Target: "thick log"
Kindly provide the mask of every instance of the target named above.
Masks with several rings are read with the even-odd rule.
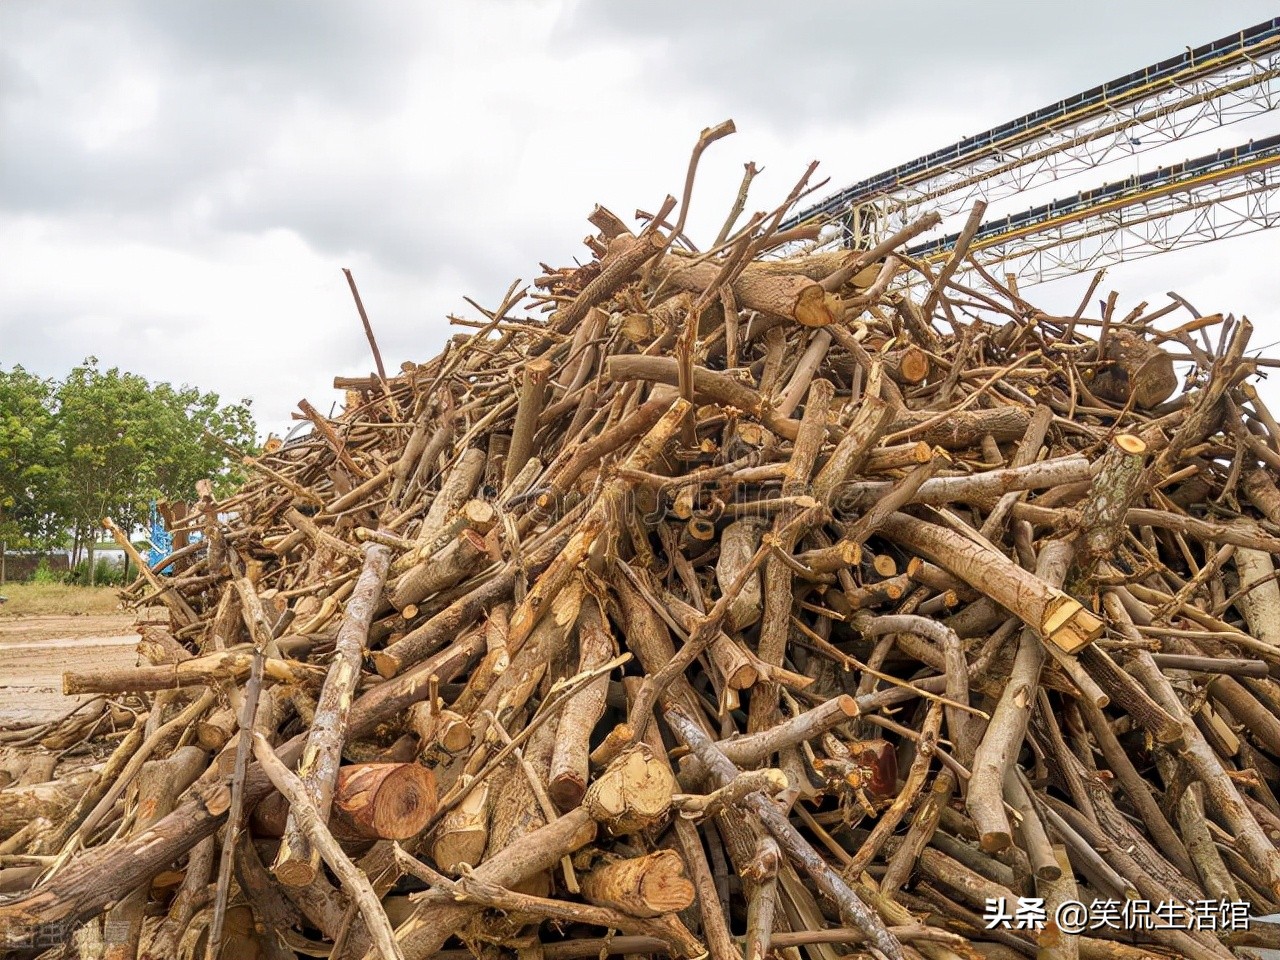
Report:
[[[1083,569],[1092,570],[1098,560],[1111,556],[1123,538],[1126,527],[1124,518],[1139,493],[1147,446],[1141,438],[1128,434],[1120,434],[1115,437],[1103,458],[1081,515],[1081,548],[1078,559]]]
[[[767,525],[760,518],[746,518],[729,524],[720,532],[720,553],[716,568],[717,583],[722,591],[728,589],[758,550]],[[758,574],[748,578],[733,600],[726,619],[728,628],[735,631],[745,629],[758,621],[762,610],[762,595],[760,578]]]
[[[550,362],[542,358],[530,360],[524,370],[510,446],[505,464],[504,487],[508,487],[530,459],[534,434],[545,398],[547,383],[552,367]]]
[[[731,285],[734,299],[741,306],[767,314],[784,317],[809,327],[821,327],[833,323],[844,314],[838,300],[824,290],[820,284],[805,276],[744,271]],[[699,293],[714,285],[720,272],[720,265],[713,261],[684,266],[669,258],[655,274],[661,281],[677,289]]]
[[[367,763],[344,766],[339,769],[333,797],[334,834],[353,838],[403,840],[413,837],[424,828],[436,810],[436,787],[433,772],[416,763]]]
[[[479,865],[488,842],[489,784],[483,781],[479,786],[470,787],[470,776],[464,776],[461,784],[470,788],[468,793],[440,822],[433,833],[432,856],[439,869],[450,875],[457,875],[463,865]]]
[[[983,849],[993,853],[1005,849],[1012,841],[1010,821],[1005,811],[1004,794],[1016,755],[1022,746],[1046,654],[1035,629],[1023,631],[1009,677],[974,755],[966,807],[978,828]],[[1048,586],[1055,587],[1064,582],[1074,551],[1070,543],[1060,540],[1043,546],[1039,555],[1036,574]]]
[[[178,749],[170,758],[151,761],[143,765],[137,780],[136,811],[131,832],[136,834],[143,831],[173,810],[177,797],[194,781],[203,768],[205,757],[202,750],[193,745]],[[141,884],[120,901],[108,912],[106,921],[116,933],[106,948],[103,960],[126,960],[137,955],[150,884]]]
[[[636,917],[654,917],[683,910],[694,902],[694,887],[686,876],[683,862],[678,854],[670,850],[661,850],[643,857],[617,860],[595,868],[581,878],[582,895],[590,902],[611,907]]]
[[[662,822],[670,809],[675,783],[668,766],[654,757],[648,745],[638,744],[627,749],[588,788],[583,798],[583,808],[612,835],[632,834],[652,828]]]
[[[306,835],[308,844],[320,854],[358,906],[375,945],[376,952],[384,960],[403,960],[403,955],[395,941],[394,933],[377,896],[366,877],[350,860],[327,829],[305,786],[277,757],[261,734],[254,734],[254,753],[273,785],[290,801],[292,819]]]
[[[388,599],[400,611],[460,582],[476,569],[486,557],[487,549],[484,537],[472,529],[466,529],[453,541],[437,554],[421,562],[404,573],[395,583]]]
[[[252,666],[253,654],[241,651],[227,651],[193,658],[178,663],[153,666],[126,668],[101,668],[85,671],[68,671],[63,674],[63,694],[70,695],[93,693],[117,694],[168,690],[196,686],[216,686],[228,681],[238,682],[246,679]],[[315,687],[324,681],[324,670],[310,664],[270,657],[264,667],[265,675],[269,680]]]
[[[1122,330],[1110,331],[1102,350],[1102,359],[1108,363],[1096,373],[1090,388],[1097,397],[1122,405],[1132,401],[1139,409],[1148,410],[1157,406],[1170,397],[1177,388],[1178,380],[1171,355],[1138,335]]]
[[[81,773],[38,784],[8,787],[0,791],[0,840],[7,838],[25,826],[28,821],[41,817],[56,822],[70,812],[85,791],[99,779],[96,771],[86,771]]]
[[[1023,437],[1030,421],[1028,410],[1016,407],[1000,407],[986,410],[968,410],[949,413],[941,417],[931,412],[914,412],[901,416],[889,425],[888,433],[896,439],[892,442],[921,441],[950,450],[956,450],[979,446],[984,436],[988,435],[998,442],[1015,441]]]
[[[589,743],[591,734],[604,712],[609,681],[607,675],[601,675],[575,694],[562,712],[550,769],[548,795],[562,812],[579,806],[585,793],[589,776]],[[598,603],[594,597],[588,596],[583,600],[578,619],[579,656],[578,673],[584,673],[598,669],[615,655],[614,643]]]
[[[1071,597],[1013,563],[996,551],[945,528],[899,513],[885,520],[883,530],[886,536],[932,560],[1018,616],[1042,638],[1069,653],[1077,653],[1102,634],[1105,625]]]

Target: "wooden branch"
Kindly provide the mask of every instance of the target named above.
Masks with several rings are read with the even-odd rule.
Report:
[[[533,437],[543,405],[547,383],[551,370],[550,362],[541,358],[530,361],[525,367],[510,447],[505,465],[504,488],[509,486],[530,458]]]
[[[102,519],[102,527],[107,529],[131,561],[156,592],[160,601],[168,608],[175,624],[180,627],[190,625],[199,618],[180,593],[168,589],[159,575],[151,571],[150,566],[133,545],[126,533],[108,516]]]
[[[97,668],[86,671],[69,671],[63,674],[63,694],[70,695],[89,693],[132,693],[187,688],[191,686],[217,686],[227,681],[241,682],[247,676],[252,665],[252,654],[241,651],[228,651],[192,658],[178,663],[155,666],[124,668]],[[294,661],[272,658],[264,665],[264,676],[276,682],[315,686],[323,680],[323,671],[309,664]]]
[[[1034,630],[1023,630],[1010,674],[990,721],[975,752],[965,807],[978,827],[983,850],[997,852],[1009,846],[1012,840],[1011,829],[1002,798],[1017,752],[1021,748],[1046,654],[1039,638]],[[1063,540],[1056,540],[1042,548],[1037,563],[1036,573],[1041,582],[1053,588],[1064,581],[1074,553],[1073,545]]]
[[[254,734],[254,754],[275,788],[289,799],[294,822],[305,835],[309,846],[319,853],[357,905],[373,939],[377,955],[387,960],[404,960],[404,956],[378,897],[365,876],[346,855],[330,833],[303,783],[276,756],[262,734]]]
[[[1124,518],[1139,492],[1148,447],[1141,438],[1128,434],[1117,434],[1104,456],[1081,515],[1081,547],[1079,561],[1083,569],[1091,571],[1099,559],[1111,556],[1122,541],[1125,528]]]
[[[1045,640],[1055,644],[1068,653],[1077,653],[1102,634],[1105,625],[1077,601],[1037,576],[1028,573],[988,546],[969,540],[950,530],[901,514],[895,514],[882,524],[885,535],[931,559],[1014,613]]]
[[[887,957],[901,959],[904,955],[900,943],[847,885],[813,850],[800,834],[768,799],[757,792],[745,798],[744,803],[785,851],[810,877],[818,888],[836,904],[842,918],[866,934],[869,941]],[[734,778],[738,771],[692,720],[673,707],[663,712],[668,724],[676,734],[694,753],[718,782],[724,783]]]
[[[298,770],[302,787],[322,826],[327,822],[334,789],[337,783],[350,706],[353,700],[371,620],[376,609],[388,571],[391,557],[390,548],[377,544],[367,544],[361,574],[347,607],[335,644],[335,655],[324,683]],[[272,870],[280,881],[291,886],[304,886],[313,880],[319,867],[320,852],[310,847],[308,835],[294,817],[288,824]]]
[[[589,743],[591,735],[604,712],[609,681],[607,676],[601,676],[573,696],[561,714],[559,731],[551,764],[548,794],[562,812],[575,808],[582,802],[589,777]],[[596,670],[615,655],[614,643],[596,598],[589,596],[584,598],[578,618],[579,656],[578,673]]]

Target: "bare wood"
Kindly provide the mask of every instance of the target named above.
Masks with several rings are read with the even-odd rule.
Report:
[[[670,808],[675,783],[668,767],[654,756],[647,745],[637,744],[625,750],[587,790],[582,801],[583,808],[612,834],[621,835],[635,833],[657,825],[665,818]]]
[[[604,530],[608,516],[618,510],[632,482],[619,477],[610,481],[598,500],[583,518],[566,546],[548,567],[513,613],[511,619],[508,645],[514,652],[524,643],[542,613],[549,608],[551,600],[564,585],[575,568],[584,561],[599,536]],[[668,441],[673,437],[689,411],[689,404],[678,398],[657,423],[639,442],[623,464],[630,471],[642,470],[657,458]]]
[[[416,836],[426,825],[436,810],[436,785],[432,772],[416,763],[362,763],[339,767],[332,803],[335,835],[373,839],[403,840]]]
[[[136,812],[131,832],[141,832],[172,811],[178,795],[194,781],[203,768],[204,754],[198,747],[188,746],[178,750],[169,758],[151,761],[144,765],[137,779]],[[117,934],[104,952],[104,960],[122,960],[136,956],[142,931],[143,916],[150,891],[150,885],[141,885],[116,904],[107,915],[107,923],[113,923]]]
[[[345,613],[335,644],[335,655],[324,684],[298,770],[302,786],[322,825],[327,821],[337,780],[351,703],[353,699],[369,629],[388,572],[391,556],[390,549],[379,544],[366,544],[363,568]],[[291,817],[272,871],[282,882],[292,886],[305,886],[314,878],[319,866],[320,852],[311,848],[301,825]]]
[[[1038,577],[1023,570],[989,547],[967,539],[952,531],[902,514],[896,514],[885,521],[882,529],[892,539],[923,554],[1015,613],[1041,637],[1070,653],[1078,652],[1102,634],[1104,624],[1077,601]]]
[[[783,558],[790,555],[806,528],[794,522],[801,512],[792,506],[776,516],[770,538],[777,553],[769,557],[763,568],[763,612],[757,649],[758,656],[766,665],[782,667],[789,633],[791,609],[794,602],[792,587],[793,571]],[[798,496],[808,485],[825,437],[827,418],[835,388],[826,380],[817,380],[810,389],[801,425],[794,444],[782,490],[784,496]],[[748,718],[748,731],[754,734],[776,722],[778,685],[767,681],[755,691],[750,703]]]
[[[655,917],[685,909],[694,902],[694,888],[685,875],[684,865],[679,855],[670,850],[660,850],[643,857],[618,860],[596,867],[581,878],[583,896],[590,902],[611,907],[636,917]]]
[[[744,871],[744,877],[753,882],[749,899],[745,956],[746,960],[764,960],[769,954],[773,936],[774,916],[777,905],[777,876],[780,868],[784,863],[781,851],[776,841],[769,837],[761,837],[757,842],[755,855]]]
[[[693,373],[693,386],[695,401],[703,403],[717,403],[736,407],[755,416],[770,430],[787,439],[795,440],[799,427],[798,422],[780,416],[766,402],[758,391],[727,374],[709,370],[703,367],[695,367]],[[606,362],[606,373],[612,381],[623,382],[639,379],[676,386],[678,382],[678,363],[675,358],[641,356],[612,356]]]
[[[772,274],[744,271],[731,285],[735,301],[745,308],[789,319],[809,327],[821,327],[832,323],[842,315],[838,302],[817,283],[805,276]],[[677,289],[700,293],[716,281],[721,267],[715,262],[705,262],[688,266],[680,266],[668,259],[655,274],[660,281]]]
[[[406,571],[394,584],[389,597],[391,604],[400,610],[417,603],[462,581],[486,559],[487,547],[483,536],[472,529],[464,529],[456,539],[438,553]]]
[[[1171,356],[1164,350],[1128,331],[1116,330],[1110,332],[1102,346],[1102,358],[1108,362],[1096,375],[1090,387],[1095,396],[1119,404],[1125,404],[1131,401],[1140,409],[1149,410],[1169,398],[1177,388],[1178,379]]]
[[[589,776],[589,742],[591,734],[604,712],[608,687],[608,676],[600,676],[573,696],[562,712],[550,772],[548,794],[562,812],[579,806],[585,793]],[[579,657],[578,673],[596,670],[615,655],[614,643],[596,599],[592,595],[583,599],[578,620]]]
[[[762,519],[749,517],[729,523],[720,533],[720,553],[716,568],[717,583],[722,591],[728,589],[758,550],[767,525]],[[760,576],[749,576],[733,600],[726,620],[732,630],[742,630],[756,623],[760,618],[762,607],[762,596]]]
[[[303,783],[277,757],[261,734],[254,734],[254,753],[273,785],[289,799],[294,820],[305,834],[311,847],[317,850],[337,876],[343,887],[357,904],[374,942],[377,955],[387,960],[403,960],[404,955],[396,942],[394,933],[377,896],[366,877],[350,860],[329,832]]]
[[[1039,638],[1033,630],[1023,630],[1009,678],[975,753],[965,807],[979,828],[983,850],[998,852],[1011,844],[1012,831],[1003,800],[1006,783],[1017,751],[1022,744],[1046,654]],[[1055,587],[1064,581],[1074,553],[1073,547],[1066,540],[1056,540],[1041,549],[1036,571],[1042,583]]]
[[[478,865],[488,843],[489,786],[486,782],[468,792],[460,803],[441,820],[434,833],[432,855],[439,868],[448,874],[458,874],[463,864]]]
[[[551,363],[542,357],[529,361],[524,370],[510,446],[505,464],[504,487],[508,486],[529,460],[531,454],[532,442],[545,397],[547,383],[551,370]]]
[[[0,840],[16,833],[30,820],[41,817],[54,821],[59,820],[69,812],[89,786],[99,779],[95,771],[86,771],[73,776],[43,783],[17,787],[10,787],[0,790]]]

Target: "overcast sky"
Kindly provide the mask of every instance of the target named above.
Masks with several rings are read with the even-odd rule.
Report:
[[[340,267],[353,268],[388,364],[428,359],[451,332],[446,315],[475,316],[462,297],[495,306],[510,281],[581,255],[587,214],[597,201],[626,216],[680,190],[690,147],[701,128],[732,117],[740,133],[715,145],[704,160],[690,225],[695,241],[714,236],[748,159],[764,167],[749,209],[773,206],[814,158],[833,189],[1094,84],[1275,15],[1275,3],[1141,2],[925,2],[471,2],[454,4],[245,0],[63,3],[46,0],[0,2],[0,361],[56,377],[87,355],[156,379],[191,383],[229,398],[252,397],[263,429],[287,429],[290,410],[304,395],[327,410],[334,374],[367,374],[372,364]],[[1111,269],[1107,282],[1128,306],[1178,288],[1204,311],[1248,313],[1260,329],[1257,345],[1280,339],[1276,236],[1264,233]],[[1179,159],[1235,144],[1253,134],[1227,128],[1178,147]],[[1034,301],[1074,302],[1084,281],[1066,280],[1029,290]]]

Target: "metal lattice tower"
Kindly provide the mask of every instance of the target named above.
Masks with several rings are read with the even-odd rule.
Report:
[[[867,247],[931,209],[946,217],[970,208],[979,200],[991,202],[1273,110],[1280,106],[1280,18],[1276,18],[1126,75],[859,182],[788,219],[783,229],[815,222],[842,224],[841,243],[853,247]],[[1057,277],[1109,263],[1270,226],[1278,176],[1266,160],[1277,149],[1260,141],[1137,176],[983,225],[970,251],[983,263],[1017,260],[1008,267],[1027,282]],[[932,259],[946,254],[955,236],[916,248]]]

